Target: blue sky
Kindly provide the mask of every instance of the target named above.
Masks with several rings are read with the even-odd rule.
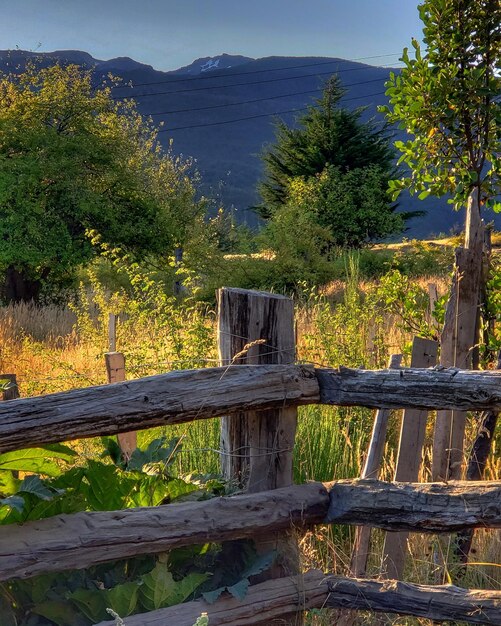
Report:
[[[97,58],[106,59],[118,56],[128,56],[163,70],[175,69],[203,56],[214,56],[223,52],[257,57],[273,55],[301,56],[314,55],[354,58],[400,53],[410,42],[412,36],[421,36],[421,25],[417,12],[417,0],[117,0],[116,0],[3,0],[0,27],[0,49],[15,48],[48,51],[59,49],[83,49]],[[397,60],[397,56],[372,60],[373,64],[388,64]]]

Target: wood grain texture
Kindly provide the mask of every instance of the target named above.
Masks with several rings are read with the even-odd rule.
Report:
[[[446,621],[499,626],[501,622],[501,592],[463,589],[451,585],[443,586],[430,586],[390,581],[381,582],[363,579],[350,579],[328,575],[316,570],[312,570],[303,575],[268,581],[250,587],[246,596],[240,601],[226,594],[212,605],[200,600],[126,618],[125,626],[163,626],[170,624],[177,626],[192,626],[202,612],[206,612],[211,626],[248,626],[259,625],[278,626],[283,623],[281,616],[292,611],[319,608],[349,608],[422,617],[438,621]],[[96,626],[115,626],[115,621],[105,621]]]
[[[386,409],[379,409],[376,413],[372,431],[367,456],[360,478],[363,479],[378,479],[383,456],[390,410]],[[350,568],[350,575],[356,577],[361,577],[365,575],[369,553],[371,533],[371,528],[368,526],[361,526],[356,529]],[[392,369],[398,369],[401,365],[403,354],[391,355],[388,367]],[[348,615],[347,619],[343,621],[343,626],[348,626],[352,621]]]
[[[407,409],[403,412],[402,419],[397,460],[394,478],[394,482],[418,482],[421,464],[427,424],[428,412],[417,409]],[[383,551],[381,571],[386,578],[400,580],[403,576],[407,546],[408,533],[390,533],[385,536]],[[427,339],[414,337],[411,356],[411,367],[418,368],[427,368],[435,366],[437,362],[438,346],[437,342]]]
[[[501,482],[451,482],[447,484],[439,483],[389,483],[372,480],[340,481],[333,483],[330,493],[331,503],[326,521],[330,523],[365,524],[389,530],[401,530],[436,533],[453,531],[468,527],[480,527],[501,528]]]
[[[314,483],[251,494],[202,501],[108,512],[84,512],[16,525],[0,526],[0,580],[29,577],[39,573],[86,567],[103,562],[190,545],[258,536],[321,523],[368,524],[389,530],[408,530],[422,532],[449,532],[462,528],[482,527],[501,528],[501,483],[399,484],[368,480],[347,480],[330,484]]]
[[[274,364],[289,365],[295,362],[294,308],[292,299],[279,295],[265,292],[222,287],[217,293],[218,307],[218,349],[221,366],[229,366]],[[245,412],[221,420],[222,471],[227,480],[238,481],[248,490],[257,491],[286,486],[292,484],[292,451],[296,429],[297,413],[295,409],[285,410],[273,409],[265,413]]]
[[[478,341],[481,282],[483,259],[484,227],[481,219],[478,192],[472,191],[468,200],[465,228],[465,247],[456,248],[454,269],[450,296],[446,307],[444,325],[441,335],[440,365],[447,367],[456,367],[469,370],[473,363],[473,357]],[[438,411],[436,419],[434,433],[432,467],[433,480],[459,479],[462,473],[464,437],[466,422],[466,410],[453,410],[451,411]]]
[[[119,383],[0,403],[0,452],[75,439],[113,434],[237,413],[320,403],[344,406],[364,406],[378,408],[409,408],[436,409],[440,407],[473,410],[501,411],[501,373],[493,371],[466,371],[453,368],[443,369],[358,370],[345,368],[334,370],[295,365],[244,365],[237,367],[227,367],[180,371]]]
[[[0,580],[31,577],[37,574],[77,568],[82,569],[99,563],[149,553],[156,553],[183,546],[257,536],[270,531],[282,531],[322,522],[325,518],[329,505],[328,489],[321,482],[253,494],[215,498],[207,501],[183,503],[110,512],[83,512],[70,515],[61,515],[20,525],[0,526]]]
[[[81,438],[100,436],[214,417],[240,411],[292,406],[319,402],[319,391],[313,368],[308,366],[268,366],[264,365],[177,371],[130,381],[11,401],[0,404],[0,452]]]
[[[344,406],[364,406],[376,408],[402,408],[437,409],[441,408],[465,410],[482,410],[493,409],[501,410],[501,373],[493,371],[473,371],[450,368],[423,369],[403,368],[399,370],[367,370],[343,368],[336,370],[318,368],[316,372],[320,387],[320,403]]]
[[[221,365],[239,366],[245,364],[293,364],[295,360],[294,302],[291,298],[265,292],[228,288],[223,288],[217,291],[218,309],[218,346]],[[254,493],[293,485],[293,453],[297,423],[297,407],[284,407],[260,411],[241,412],[237,415],[221,418],[221,442],[223,474],[227,480],[239,482],[247,492]],[[268,554],[275,550],[277,557],[272,567],[260,575],[257,582],[300,573],[300,563],[297,536],[287,532],[260,533],[253,539],[257,554]],[[299,626],[303,623],[302,616],[296,613],[292,616],[282,615],[283,626]],[[231,547],[237,559],[243,547],[235,541]]]
[[[126,380],[125,357],[123,353],[114,351],[105,354],[105,361],[108,383],[122,382]],[[130,459],[133,452],[137,447],[137,433],[133,431],[126,433],[119,433],[117,436],[119,446],[125,459]],[[110,313],[110,347],[112,344],[111,340],[113,327],[111,322],[112,318],[116,324],[116,316]],[[113,344],[116,345],[116,335]]]

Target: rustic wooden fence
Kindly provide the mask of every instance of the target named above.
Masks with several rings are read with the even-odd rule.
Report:
[[[376,480],[342,480],[327,484],[315,483],[269,487],[270,465],[266,465],[266,490],[253,489],[242,495],[156,507],[107,512],[81,512],[18,525],[0,526],[0,581],[89,566],[113,560],[195,544],[256,537],[262,545],[279,536],[291,540],[288,530],[300,531],[317,524],[369,525],[391,531],[443,533],[476,528],[501,528],[501,482],[387,483]],[[501,411],[501,372],[408,368],[376,370],[316,368],[308,365],[280,364],[235,365],[235,357],[222,367],[183,371],[32,398],[11,400],[0,404],[0,452],[75,439],[123,433],[146,428],[225,416],[228,422],[251,414],[255,430],[268,431],[295,420],[295,409],[301,405],[318,404],[373,407],[377,409]],[[427,586],[389,580],[379,581],[335,576],[317,571],[298,573],[276,573],[279,577],[252,585],[243,602],[225,595],[211,606],[200,600],[124,619],[126,626],[151,626],[163,623],[190,626],[203,611],[209,614],[210,626],[282,623],[292,615],[300,622],[305,609],[329,607],[375,611],[478,624],[501,624],[501,591],[465,590],[451,585]],[[245,348],[235,354],[240,359],[266,354],[266,342],[257,340],[246,331],[241,333]],[[293,452],[276,448],[276,459]],[[261,431],[259,446],[267,446]],[[251,461],[253,453],[251,442],[247,444]],[[102,622],[99,626],[112,626],[113,622]],[[261,465],[257,457],[253,472]]]

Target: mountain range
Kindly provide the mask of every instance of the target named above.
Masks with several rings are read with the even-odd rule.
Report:
[[[162,123],[159,138],[166,147],[172,146],[174,153],[193,158],[202,180],[201,192],[217,199],[228,210],[232,210],[237,220],[254,226],[259,222],[251,207],[260,201],[255,187],[262,175],[261,154],[266,145],[274,142],[274,120],[278,117],[292,126],[308,105],[321,95],[322,87],[330,75],[337,73],[346,92],[341,104],[348,108],[365,107],[362,118],[378,117],[377,106],[387,103],[384,84],[393,68],[369,65],[356,61],[324,57],[268,57],[256,59],[243,56],[226,54],[198,59],[191,64],[173,71],[163,72],[127,57],[99,61],[86,52],[68,50],[45,53],[15,50],[0,52],[0,72],[21,72],[30,59],[45,67],[56,62],[77,64],[95,71],[97,80],[111,73],[124,81],[114,92],[116,98],[134,98],[141,113],[150,116],[156,124]],[[422,238],[463,228],[464,214],[455,212],[445,200],[430,198],[422,202],[404,193],[399,201],[399,210],[426,210],[426,216],[411,219],[406,236]],[[491,213],[485,217],[501,230],[501,217]],[[394,137],[403,138],[404,134],[397,130]]]

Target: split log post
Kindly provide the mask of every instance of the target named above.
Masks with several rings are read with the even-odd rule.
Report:
[[[361,475],[361,479],[377,479],[379,476],[379,472],[383,456],[390,410],[386,409],[379,409],[376,413],[367,456]],[[361,577],[365,575],[369,552],[371,529],[369,526],[356,527],[354,545],[350,568],[350,574],[356,577]],[[398,369],[402,361],[402,354],[397,354],[390,357],[388,367],[394,369]]]
[[[422,460],[422,453],[425,437],[428,412],[416,409],[406,409],[403,414],[394,482],[417,482]],[[404,569],[408,534],[404,533],[392,533],[386,535],[383,551],[381,572],[387,578],[401,580]],[[437,361],[438,343],[424,338],[415,337],[413,341],[411,360],[411,367],[426,368],[435,366]]]
[[[20,397],[19,390],[17,382],[16,374],[0,374],[0,380],[9,381],[7,388],[2,391],[2,395],[1,400],[5,401],[12,400],[16,399]]]
[[[436,321],[433,316],[436,304],[438,300],[438,291],[436,283],[428,283],[429,305],[429,310],[428,314],[430,326],[438,330]]]
[[[376,412],[367,455],[360,479],[378,479],[383,456],[390,410],[386,409],[380,409]],[[356,526],[355,535],[350,565],[350,575],[358,578],[363,577],[366,573],[372,530],[371,526]],[[343,611],[338,618],[338,626],[352,626],[358,618],[355,611]],[[398,369],[401,365],[403,354],[390,355],[388,369]]]
[[[478,481],[482,480],[491,449],[499,414],[497,411],[486,411],[481,416],[479,423],[477,435],[473,444],[467,468],[466,475],[466,481]],[[468,529],[459,532],[456,538],[456,553],[459,561],[466,565],[471,548],[474,533],[474,529]],[[498,354],[496,369],[501,371],[501,350]],[[466,572],[466,568],[460,569],[460,576]]]
[[[124,354],[120,352],[109,352],[105,354],[105,361],[108,383],[114,383],[126,381],[125,359]],[[125,459],[129,459],[132,453],[137,447],[137,433],[134,431],[130,432],[124,433],[119,433],[117,437],[120,448]]]
[[[478,328],[477,319],[480,301],[480,288],[482,269],[482,260],[484,240],[484,228],[480,213],[478,190],[474,190],[470,195],[468,202],[465,229],[465,247],[457,248],[451,293],[446,310],[444,326],[441,337],[440,364],[446,367],[454,366],[463,369],[469,369],[472,365],[473,348],[477,343],[477,334]],[[432,475],[434,480],[458,479],[461,475],[463,456],[463,446],[466,421],[466,411],[439,411],[437,415],[434,434]]]
[[[218,309],[218,348],[221,365],[229,368],[245,364],[291,364],[295,362],[295,339],[294,306],[291,298],[264,292],[227,288],[223,288],[217,291]],[[227,480],[238,481],[250,493],[290,486],[293,481],[293,452],[297,422],[297,409],[293,407],[256,412],[248,412],[221,419],[221,446],[223,474]],[[277,549],[277,564],[267,576],[273,578],[297,574],[299,570],[299,558],[297,541],[290,533],[281,536],[277,534],[261,537],[255,543],[259,554]],[[284,624],[302,624],[302,616],[285,616]]]

